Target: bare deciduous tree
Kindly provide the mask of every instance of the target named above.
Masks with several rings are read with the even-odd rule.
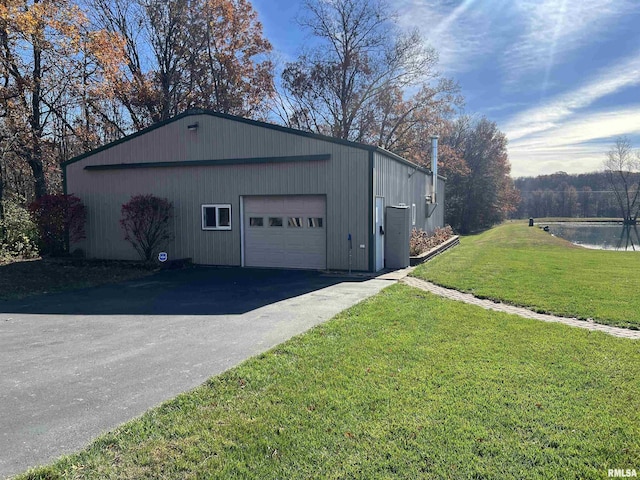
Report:
[[[606,158],[604,162],[604,170],[609,184],[614,194],[625,224],[636,224],[637,219],[640,208],[640,152],[633,152],[632,146],[629,140],[625,137],[620,137],[606,154]]]
[[[384,0],[306,0],[305,13],[298,22],[312,34],[314,44],[294,62],[287,64],[282,76],[285,97],[289,104],[283,110],[290,126],[328,134],[338,138],[360,141],[370,141],[377,136],[376,141],[391,142],[397,130],[391,133],[388,125],[378,124],[379,131],[375,131],[375,119],[370,116],[375,110],[374,104],[384,102],[384,94],[396,95],[399,90],[401,96],[405,89],[437,77],[435,67],[438,57],[434,50],[425,46],[417,31],[401,33],[394,22],[395,16]]]

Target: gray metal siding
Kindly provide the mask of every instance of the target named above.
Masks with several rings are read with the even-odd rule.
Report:
[[[431,175],[399,162],[379,152],[374,152],[374,198],[370,201],[374,202],[376,196],[385,197],[385,206],[404,204],[409,206],[416,205],[416,227],[432,233],[435,228],[443,226],[444,181],[438,178],[438,204],[434,210],[434,205],[428,205],[429,212],[434,211],[427,219],[427,205],[424,198],[432,192]]]
[[[430,219],[429,227],[430,231],[431,231],[437,227],[441,227],[445,225],[444,212],[444,204],[446,197],[446,183],[444,179],[438,177],[437,190],[437,202],[438,204],[434,211],[434,212]],[[431,209],[435,208],[432,205]],[[431,192],[431,185],[430,190]]]
[[[240,265],[240,195],[327,195],[327,269],[348,269],[348,233],[353,235],[353,269],[368,270],[368,151],[226,119],[200,115],[181,119],[120,144],[96,153],[66,167],[68,192],[78,195],[88,209],[87,239],[76,246],[84,249],[89,257],[115,259],[136,259],[134,249],[125,241],[119,223],[121,206],[133,195],[150,193],[167,198],[174,203],[174,217],[172,227],[175,240],[165,249],[171,258],[191,257],[196,264]],[[123,170],[87,171],[84,166],[129,163],[331,154],[329,161],[245,165],[201,166]],[[232,205],[232,231],[202,231],[201,226],[201,204],[228,203]],[[196,121],[200,124],[197,132],[188,131],[186,126]]]

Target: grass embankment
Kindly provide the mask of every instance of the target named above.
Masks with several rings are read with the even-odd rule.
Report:
[[[579,218],[573,217],[544,217],[540,218],[534,218],[535,223],[539,225],[544,225],[544,223],[560,222],[561,223],[582,223],[586,222],[605,223],[618,223],[622,224],[623,220],[619,217],[583,217]]]
[[[0,262],[0,300],[17,299],[39,294],[63,291],[69,289],[89,287],[109,283],[116,283],[152,274],[153,270],[140,263],[75,259],[34,259],[32,260],[23,260]]]
[[[607,478],[607,468],[637,468],[640,454],[640,396],[637,374],[640,369],[639,343],[559,325],[531,321],[443,299],[397,284],[317,328],[239,366],[98,439],[85,450],[20,478],[327,478],[538,478],[542,479]]]
[[[471,293],[480,297],[527,307],[542,312],[585,319],[591,318],[600,323],[632,328],[640,328],[640,254],[636,252],[620,252],[591,250],[575,246],[538,229],[529,227],[523,223],[508,223],[480,234],[461,238],[461,244],[454,249],[415,270],[413,275],[447,287]]]

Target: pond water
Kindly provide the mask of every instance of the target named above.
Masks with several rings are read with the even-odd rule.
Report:
[[[577,245],[592,249],[640,251],[640,227],[634,226],[626,226],[621,223],[587,222],[561,222],[557,223],[548,223],[550,233],[567,240]]]

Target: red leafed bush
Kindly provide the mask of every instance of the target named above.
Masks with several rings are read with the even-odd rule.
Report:
[[[169,223],[172,215],[173,205],[169,200],[148,194],[133,196],[128,202],[123,205],[121,210],[122,216],[120,223],[125,232],[125,239],[131,243],[142,260],[149,262],[163,245],[172,239]]]
[[[421,229],[413,229],[411,233],[410,242],[410,255],[415,256],[419,255],[443,243],[454,235],[453,231],[451,227],[448,225],[443,228],[436,228],[433,234],[430,235]]]
[[[29,205],[29,210],[32,218],[37,227],[42,254],[60,255],[69,252],[69,243],[73,243],[85,238],[85,231],[86,209],[79,198],[73,195],[56,194],[43,196]]]

